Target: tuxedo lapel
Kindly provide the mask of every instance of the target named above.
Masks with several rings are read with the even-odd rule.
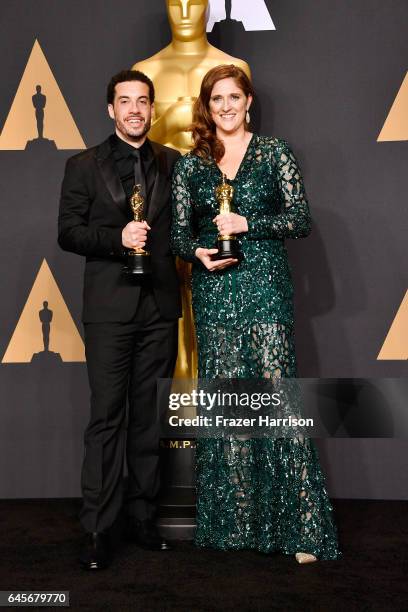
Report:
[[[156,174],[148,209],[147,222],[151,224],[161,207],[162,206],[167,203],[165,198],[163,198],[163,193],[165,189],[168,178],[168,164],[166,155],[162,148],[152,141],[149,141],[154,153],[156,161]]]
[[[121,182],[116,168],[111,146],[108,138],[98,148],[96,155],[96,160],[103,179],[110,194],[115,204],[118,205],[125,214],[129,214],[129,207],[126,200],[126,195]]]

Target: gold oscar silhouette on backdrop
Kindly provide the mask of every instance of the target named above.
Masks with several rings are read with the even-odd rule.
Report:
[[[27,150],[52,152],[56,149],[67,150],[85,149],[86,145],[80,133],[55,77],[38,41],[36,39],[29,57],[0,136],[0,150]]]
[[[203,77],[212,68],[221,64],[233,64],[239,66],[250,76],[250,69],[245,61],[231,56],[214,47],[207,41],[206,24],[208,8],[208,0],[166,0],[167,12],[172,33],[172,42],[153,56],[135,64],[132,69],[140,70],[149,76],[154,83],[156,92],[155,109],[155,118],[148,136],[153,140],[177,149],[182,153],[188,152],[192,146],[191,134],[189,130],[192,122],[192,110],[194,102],[198,95]],[[180,321],[179,332],[179,354],[175,373],[175,377],[192,378],[196,377],[197,359],[190,291],[191,265],[178,260],[178,268],[182,284],[183,317]]]
[[[62,294],[47,262],[43,259],[19,318],[11,337],[1,363],[30,363],[34,362],[51,365],[58,362],[85,362],[85,351],[83,341]]]

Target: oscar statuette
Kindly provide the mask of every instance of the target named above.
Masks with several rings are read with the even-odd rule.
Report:
[[[147,275],[151,274],[151,257],[149,252],[137,246],[136,248],[128,250],[126,264],[122,270],[124,274],[141,275]],[[140,192],[141,188],[140,183],[134,186],[132,195],[130,199],[130,206],[133,213],[134,221],[139,222],[143,222],[144,212],[144,198]]]
[[[218,235],[216,243],[214,248],[218,248],[218,253],[212,255],[211,258],[214,261],[232,258],[237,259],[240,263],[243,259],[243,255],[239,248],[239,244],[235,235]],[[233,186],[226,182],[226,175],[223,173],[223,181],[216,189],[216,198],[219,204],[219,214],[221,215],[230,213],[234,211],[232,203],[234,192]]]

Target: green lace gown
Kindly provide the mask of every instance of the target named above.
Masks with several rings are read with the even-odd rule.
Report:
[[[193,263],[192,284],[193,305],[198,345],[199,379],[296,377],[296,366],[293,333],[293,288],[284,239],[305,237],[310,233],[311,220],[302,180],[295,157],[284,140],[254,134],[235,178],[230,182],[234,188],[234,205],[237,213],[246,217],[249,231],[238,237],[245,260],[239,266],[211,273],[193,256],[197,247],[213,248],[218,231],[212,220],[219,212],[215,192],[223,177],[214,160],[204,160],[190,153],[178,160],[173,177],[173,253]],[[335,559],[339,557],[336,530],[316,448],[312,440],[303,438],[280,438],[242,439],[228,435],[215,439],[198,439],[197,444],[197,520],[196,545],[223,549],[253,548],[263,552],[279,551],[290,555],[302,551],[316,555],[320,559]]]

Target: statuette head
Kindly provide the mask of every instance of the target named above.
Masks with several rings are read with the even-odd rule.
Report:
[[[209,0],[166,0],[169,21],[173,36],[176,40],[185,41],[192,41],[206,35],[206,29],[207,15]]]

